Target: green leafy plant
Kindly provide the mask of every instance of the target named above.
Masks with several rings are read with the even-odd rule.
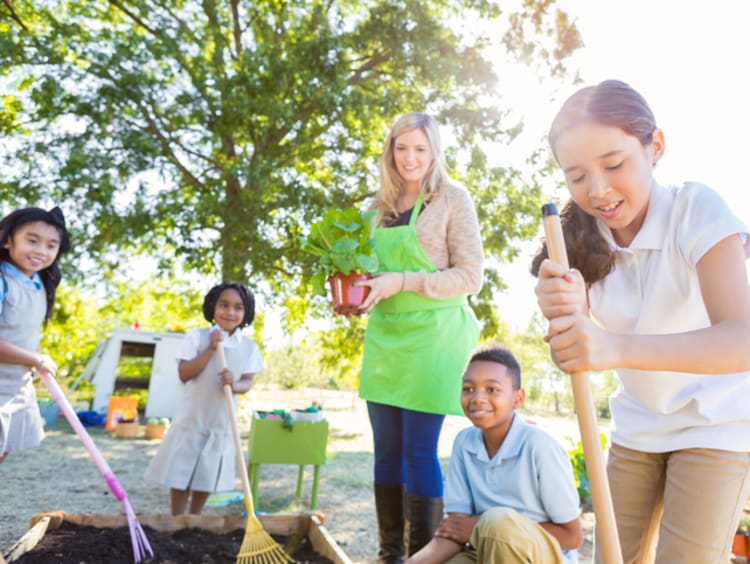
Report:
[[[572,443],[572,448],[568,450],[569,457],[573,470],[575,483],[581,503],[588,505],[592,504],[590,485],[585,463],[582,441],[580,440],[574,443],[568,436],[568,440]],[[599,434],[602,451],[606,450],[607,439],[604,433]]]
[[[147,420],[148,425],[168,425],[170,422],[168,418],[164,417],[152,417]]]
[[[344,210],[333,208],[328,210],[321,220],[312,224],[309,235],[303,242],[303,249],[320,257],[319,266],[312,278],[313,287],[316,293],[325,295],[326,291],[325,283],[328,278],[336,273],[349,274],[353,272],[364,274],[375,272],[379,266],[371,230],[375,211],[362,212],[356,209]]]

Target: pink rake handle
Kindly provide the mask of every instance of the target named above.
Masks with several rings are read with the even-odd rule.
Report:
[[[123,505],[130,530],[135,563],[140,562],[147,553],[153,557],[153,552],[128,500],[126,491],[99,451],[54,378],[49,371],[44,370],[40,374],[41,378],[62,412],[90,455],[113,494]]]

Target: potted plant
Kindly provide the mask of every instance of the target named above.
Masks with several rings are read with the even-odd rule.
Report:
[[[140,425],[137,416],[136,417],[119,419],[115,427],[114,432],[115,437],[120,438],[135,438],[139,436],[140,430]]]
[[[162,440],[169,427],[170,422],[168,418],[164,417],[156,418],[154,417],[147,420],[145,431],[145,435],[147,439],[155,439]]]
[[[740,521],[733,540],[732,549],[732,553],[736,556],[746,558],[750,557],[750,517],[743,517]]]
[[[367,279],[378,269],[378,260],[375,252],[372,228],[375,211],[362,212],[356,209],[344,210],[333,208],[328,210],[322,219],[312,224],[309,235],[303,242],[303,249],[319,257],[318,269],[312,278],[314,292],[322,295],[326,294],[326,280],[330,286],[334,312],[346,315],[356,314],[367,296],[369,288],[354,286],[355,281]]]

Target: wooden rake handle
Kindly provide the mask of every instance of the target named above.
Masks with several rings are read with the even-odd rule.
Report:
[[[249,519],[254,517],[254,504],[245,462],[242,447],[235,410],[232,390],[230,385],[224,384],[224,393],[236,455],[236,459],[244,493],[245,503]],[[218,355],[220,367],[223,370],[226,366],[223,344],[219,343],[216,350]]]
[[[603,460],[588,372],[578,372],[571,375],[571,380],[575,406],[584,454],[585,465],[587,470],[596,522],[596,538],[599,545],[599,550],[604,564],[622,564],[623,560],[616,525],[612,500]],[[568,269],[569,265],[559,215],[554,204],[545,204],[542,209],[542,214],[547,250],[550,259]]]

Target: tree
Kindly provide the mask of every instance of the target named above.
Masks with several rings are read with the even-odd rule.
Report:
[[[519,187],[516,170],[489,165],[482,143],[509,142],[520,124],[508,124],[496,93],[503,87],[484,51],[494,36],[475,31],[483,25],[499,38],[507,56],[521,59],[554,76],[563,76],[567,56],[581,44],[576,28],[551,0],[525,0],[515,12],[501,13],[499,4],[485,0],[229,0],[167,0],[158,3],[144,0],[3,1],[0,5],[0,79],[7,89],[0,107],[0,129],[6,140],[0,148],[0,189],[7,206],[58,201],[73,219],[78,254],[92,258],[97,271],[104,274],[127,262],[133,251],[154,254],[165,271],[174,267],[267,285],[268,292],[305,315],[312,258],[300,252],[299,240],[307,226],[330,206],[359,205],[376,186],[378,155],[391,118],[408,110],[430,110],[454,133],[459,148],[452,157],[458,173],[479,199],[484,230],[491,235],[487,250],[500,259],[513,257],[515,240],[529,236],[538,223],[540,186],[536,179]],[[487,308],[493,287],[503,282],[491,272],[478,306]]]
[[[299,342],[282,346],[269,351],[264,362],[267,367],[262,374],[261,382],[275,385],[283,389],[297,389],[306,387],[348,390],[356,389],[359,375],[359,365],[356,360],[361,355],[362,341],[361,335],[350,327],[349,332],[354,334],[354,338],[346,339],[346,335],[339,335],[340,331],[347,332],[347,328],[339,327],[330,331],[318,332],[311,332]],[[357,350],[341,350],[341,343],[347,344]]]

